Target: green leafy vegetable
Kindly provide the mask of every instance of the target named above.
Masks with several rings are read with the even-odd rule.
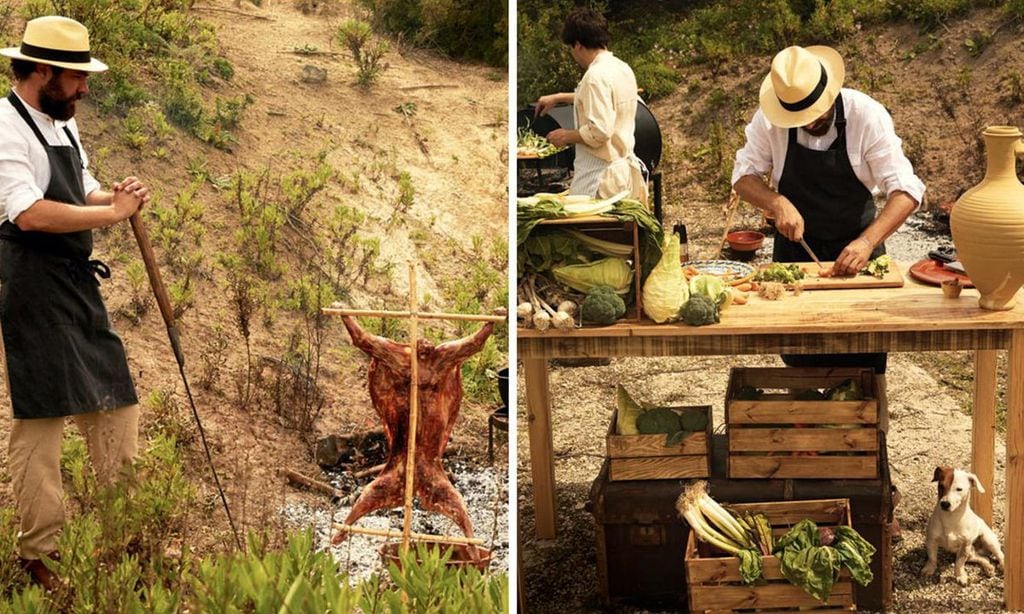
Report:
[[[837,401],[850,401],[863,400],[864,396],[857,381],[850,379],[845,379],[842,383],[835,387],[827,390],[824,395],[830,400]]]
[[[758,580],[763,574],[763,560],[760,552],[752,548],[748,548],[737,551],[736,555],[739,560],[739,569],[742,582],[746,584],[752,584]]]
[[[720,321],[718,306],[703,294],[691,294],[690,298],[684,306],[681,312],[681,319],[685,324],[693,326],[698,326],[716,323]]]
[[[755,275],[754,279],[760,281],[772,281],[786,283],[792,283],[804,279],[805,275],[804,271],[795,263],[783,264],[785,263],[771,263]]]
[[[621,295],[628,294],[633,278],[633,270],[625,259],[610,257],[588,263],[555,267],[552,271],[557,282],[579,292],[586,293],[599,286],[605,286],[612,289],[615,293]]]
[[[805,519],[797,523],[777,542],[774,551],[780,560],[780,572],[793,584],[801,587],[809,594],[822,601],[827,601],[842,566],[846,566],[856,581],[865,586],[873,579],[870,564],[875,548],[849,526],[838,526],[831,530],[833,537],[832,545],[822,545],[821,532],[813,521]]]
[[[565,147],[558,147],[553,144],[544,137],[539,135],[528,128],[521,128],[517,130],[517,155],[535,155],[539,158],[544,158],[555,154],[567,148]]]
[[[698,409],[687,409],[679,413],[681,426],[684,431],[693,432],[703,432],[707,427],[708,421],[708,417],[705,411]]]
[[[677,320],[680,316],[680,311],[683,305],[689,298],[689,290],[685,279],[681,273],[679,258],[680,248],[680,240],[678,234],[666,233],[661,258],[643,284],[642,303],[645,313],[656,323],[663,323]]]
[[[690,295],[702,294],[709,299],[720,309],[724,309],[731,301],[732,294],[731,289],[722,279],[713,275],[700,274],[692,278],[689,283]]]
[[[584,322],[601,325],[610,325],[623,316],[626,310],[625,304],[621,297],[608,287],[598,286],[588,292],[581,306],[581,316]]]
[[[616,432],[620,435],[638,435],[637,420],[639,416],[643,411],[640,405],[631,397],[626,389],[621,384],[617,386],[616,401],[617,399]]]
[[[637,419],[637,429],[642,434],[674,434],[682,429],[679,415],[670,408],[662,407],[646,410]]]
[[[871,260],[865,268],[860,272],[871,275],[877,278],[882,279],[889,271],[893,262],[889,255],[882,255],[872,260]]]
[[[843,563],[850,570],[852,578],[863,586],[866,586],[872,582],[873,576],[870,566],[876,548],[851,527],[845,526],[837,526],[835,530],[836,539],[834,545],[839,553]]]

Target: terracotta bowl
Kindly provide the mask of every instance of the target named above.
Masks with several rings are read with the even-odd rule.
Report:
[[[740,252],[755,251],[763,245],[765,236],[759,231],[742,230],[744,231],[735,231],[728,234],[726,238],[732,250]]]

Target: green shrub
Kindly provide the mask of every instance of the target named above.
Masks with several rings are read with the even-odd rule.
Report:
[[[347,19],[339,27],[337,34],[338,41],[349,49],[357,66],[357,83],[366,89],[373,84],[386,67],[381,61],[390,47],[386,41],[374,40],[372,28],[368,23],[354,19]]]
[[[359,0],[360,4],[371,12],[374,27],[381,31],[395,35],[416,45],[434,48],[456,59],[480,60],[495,66],[507,65],[508,25],[508,0],[442,0]]]

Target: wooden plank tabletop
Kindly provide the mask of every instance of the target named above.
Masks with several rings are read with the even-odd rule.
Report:
[[[992,311],[979,308],[977,290],[966,290],[956,299],[945,298],[938,287],[922,284],[908,278],[904,286],[895,288],[873,288],[804,292],[797,296],[788,291],[781,300],[769,301],[750,293],[748,304],[731,306],[724,311],[719,324],[696,327],[679,323],[657,324],[645,319],[638,322],[620,322],[608,327],[588,327],[567,331],[549,329],[544,331],[520,328],[517,332],[520,345],[528,347],[550,341],[589,337],[644,337],[648,336],[679,337],[828,333],[860,333],[914,331],[944,331],[1024,328],[1024,296],[1020,296],[1017,306],[1009,311]]]

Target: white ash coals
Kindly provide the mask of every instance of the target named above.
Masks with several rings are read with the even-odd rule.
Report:
[[[331,476],[332,485],[348,492],[333,511],[326,504],[319,508],[300,502],[288,503],[282,510],[282,516],[296,528],[312,527],[314,531],[314,544],[317,549],[330,551],[338,562],[342,572],[349,574],[353,581],[359,581],[387,568],[382,562],[379,550],[385,544],[400,539],[356,534],[352,534],[339,546],[331,546],[330,539],[333,534],[332,523],[344,521],[361,490],[370,480],[358,487],[348,473]],[[508,572],[508,486],[507,473],[491,467],[472,466],[460,460],[446,462],[456,488],[463,498],[477,537],[485,540],[485,546],[492,551],[491,572]],[[462,536],[460,529],[447,518],[439,514],[423,511],[414,506],[411,531],[425,534]],[[403,527],[402,508],[377,512],[360,518],[357,527],[401,532]]]

